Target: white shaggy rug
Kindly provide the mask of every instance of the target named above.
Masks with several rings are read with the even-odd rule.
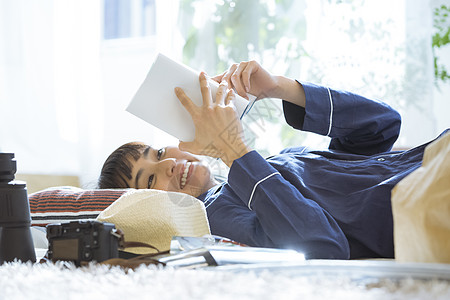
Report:
[[[349,262],[350,269],[345,263],[337,263],[334,267],[328,262],[313,263],[302,266],[272,267],[264,268],[255,266],[214,268],[193,270],[150,267],[141,267],[133,271],[126,272],[118,267],[111,268],[93,264],[88,267],[78,268],[61,264],[26,264],[16,262],[0,265],[0,299],[109,299],[274,299],[446,299],[450,299],[450,266],[438,267],[435,272],[433,268],[393,268],[394,272],[385,272],[391,267],[357,262]]]

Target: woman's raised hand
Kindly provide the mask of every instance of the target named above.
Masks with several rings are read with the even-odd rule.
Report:
[[[243,130],[234,103],[235,95],[232,89],[228,90],[228,83],[226,80],[221,82],[215,96],[215,102],[213,100],[206,75],[202,72],[199,77],[200,84],[203,101],[203,106],[196,106],[181,88],[175,88],[175,93],[182,104],[192,117],[195,127],[195,139],[191,142],[186,142],[180,141],[179,146],[180,150],[189,152],[194,154],[205,155],[217,158],[221,158],[230,168],[233,161],[250,151],[245,144]]]
[[[212,78],[214,80],[218,82],[226,81],[231,89],[235,89],[238,94],[248,100],[247,93],[248,93],[257,97],[258,99],[274,97],[278,84],[278,77],[271,74],[263,68],[261,66],[257,61],[245,61],[238,64],[234,64],[225,72]]]
[[[305,91],[300,83],[292,79],[282,76],[277,76],[273,75],[260,66],[260,64],[255,61],[250,61],[246,62],[242,62],[238,64],[234,64],[225,72],[212,78],[214,80],[218,82],[226,81],[231,89],[235,89],[238,94],[248,100],[247,93],[248,93],[257,97],[257,99],[270,98],[279,98],[292,103],[301,107],[305,107],[306,101]]]

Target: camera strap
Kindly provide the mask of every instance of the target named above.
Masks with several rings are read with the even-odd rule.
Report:
[[[162,262],[155,258],[156,256],[160,257],[169,254],[169,251],[161,251],[157,248],[152,245],[146,243],[140,242],[130,241],[132,242],[125,241],[124,234],[120,229],[115,229],[110,233],[117,237],[119,242],[119,249],[123,250],[126,248],[132,248],[139,247],[150,248],[157,251],[157,253],[152,253],[140,255],[127,259],[123,258],[113,258],[100,262],[100,264],[111,266],[119,266],[125,269],[133,269],[133,270],[141,265],[156,265],[165,266],[166,264]]]
[[[123,231],[119,229],[115,229],[111,231],[112,235],[118,238],[119,244],[119,250],[123,250],[126,248],[132,248],[141,247],[150,248],[155,250],[159,253],[161,253],[159,249],[149,244],[141,242],[137,242],[131,241],[132,242],[125,241],[125,239]]]
[[[103,261],[98,264],[113,266],[119,266],[125,269],[133,269],[133,270],[142,265],[153,265],[166,266],[165,263],[158,260],[159,257],[169,254],[169,250],[161,252],[139,255],[135,257],[127,259],[121,258],[114,258]]]

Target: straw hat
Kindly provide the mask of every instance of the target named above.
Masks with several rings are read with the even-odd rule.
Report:
[[[97,220],[115,224],[116,228],[121,229],[124,233],[125,241],[130,242],[143,242],[151,245],[157,248],[161,251],[169,250],[171,240],[173,236],[182,236],[199,237],[210,233],[209,224],[206,216],[206,212],[203,202],[189,195],[182,193],[144,189],[142,190],[131,190],[127,192],[98,215]],[[148,248],[126,248],[125,251],[141,254],[156,252]]]

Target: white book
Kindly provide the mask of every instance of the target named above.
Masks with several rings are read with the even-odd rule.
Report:
[[[128,106],[126,110],[140,118],[182,141],[193,141],[195,137],[195,127],[190,115],[177,98],[174,91],[175,86],[183,89],[187,95],[196,105],[201,106],[203,101],[200,89],[199,78],[200,72],[192,69],[167,57],[162,54],[158,54],[147,75],[144,81]],[[238,113],[241,118],[249,111],[257,97],[248,94],[250,101],[236,94],[236,99],[235,104]],[[219,84],[213,80],[209,80],[212,95],[214,100]]]

